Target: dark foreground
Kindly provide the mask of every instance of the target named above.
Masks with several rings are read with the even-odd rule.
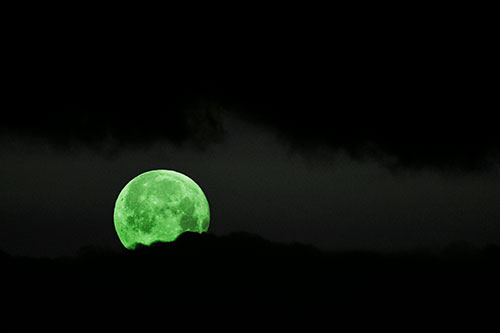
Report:
[[[173,243],[155,245],[121,253],[114,253],[85,248],[78,257],[54,259],[15,257],[4,254],[0,257],[3,302],[14,313],[35,313],[54,318],[75,315],[91,320],[96,315],[119,315],[120,321],[138,319],[156,322],[177,313],[194,318],[206,316],[227,320],[229,312],[255,319],[283,315],[288,319],[282,324],[290,324],[305,318],[316,317],[333,325],[366,328],[388,323],[405,331],[414,327],[429,328],[439,325],[443,328],[464,327],[492,329],[500,319],[500,249],[497,245],[475,250],[459,244],[439,253],[418,252],[385,254],[365,252],[326,253],[307,246],[295,244],[276,244],[248,234],[235,234],[223,237],[186,233]]]

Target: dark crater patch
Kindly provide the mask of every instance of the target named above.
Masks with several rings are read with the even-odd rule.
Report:
[[[193,215],[188,215],[184,214],[180,222],[180,225],[183,230],[194,231],[198,231],[197,228],[197,224],[196,220],[191,216]]]
[[[193,203],[191,199],[187,197],[184,197],[180,203],[180,207],[184,213],[188,215],[192,215],[193,211],[194,211],[194,207]]]

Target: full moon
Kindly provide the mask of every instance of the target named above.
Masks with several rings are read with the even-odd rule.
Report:
[[[209,225],[210,215],[208,202],[201,188],[190,178],[178,172],[170,170],[153,170],[141,174],[131,180],[121,191],[116,201],[114,211],[114,225],[121,243],[128,249],[135,249],[137,244],[150,245],[154,242],[172,242],[182,233],[187,231],[201,233],[207,231]]]

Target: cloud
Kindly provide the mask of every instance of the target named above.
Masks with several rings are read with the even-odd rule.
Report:
[[[482,169],[500,155],[500,137],[490,111],[497,109],[493,89],[485,78],[488,59],[483,59],[480,47],[475,55],[460,49],[459,40],[443,46],[435,39],[419,44],[374,40],[335,51],[311,44],[307,50],[271,49],[263,55],[257,47],[232,53],[233,57],[206,54],[202,57],[155,59],[130,63],[118,58],[113,61],[90,61],[82,56],[64,62],[52,73],[38,73],[25,70],[11,85],[10,98],[4,101],[0,131],[45,139],[60,145],[77,142],[99,147],[103,141],[112,138],[119,147],[144,145],[161,140],[168,140],[178,144],[189,142],[205,145],[218,141],[225,135],[220,109],[235,113],[256,126],[266,127],[299,151],[310,151],[322,146],[346,151],[356,158],[373,157],[381,159],[387,166],[410,168],[456,168],[466,170]]]
[[[383,160],[386,166],[408,168],[455,168],[463,170],[478,170],[487,167],[491,160],[498,159],[500,152],[500,134],[497,130],[495,118],[491,111],[497,103],[491,87],[480,74],[469,73],[466,67],[455,67],[453,61],[446,65],[432,61],[414,64],[411,59],[389,60],[378,59],[378,65],[358,63],[355,59],[342,66],[312,68],[310,73],[289,72],[259,80],[254,79],[226,92],[233,100],[240,115],[258,126],[264,126],[276,132],[278,136],[299,151],[313,151],[318,147],[325,146],[335,150],[343,149],[356,158],[373,157]]]
[[[132,84],[128,81],[121,83],[115,81],[107,82],[109,87],[104,86],[96,80],[84,80],[80,82],[68,81],[69,87],[50,92],[43,87],[28,91],[4,103],[0,133],[17,135],[44,140],[61,147],[82,144],[99,149],[103,145],[111,140],[119,148],[135,146],[139,147],[163,140],[167,140],[176,144],[191,142],[201,146],[222,139],[223,131],[219,108],[211,103],[202,101],[202,96],[174,86],[162,85],[157,82],[146,84]]]

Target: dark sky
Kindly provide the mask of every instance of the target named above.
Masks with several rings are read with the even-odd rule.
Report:
[[[32,29],[12,41],[6,71],[0,130],[0,249],[17,254],[40,255],[70,255],[85,245],[120,248],[112,222],[114,200],[127,181],[144,171],[161,168],[177,170],[193,178],[206,192],[212,211],[210,233],[225,234],[234,231],[249,231],[275,241],[298,241],[329,249],[404,249],[420,247],[436,248],[461,239],[479,245],[500,242],[499,168],[500,136],[493,114],[499,107],[491,79],[494,72],[490,61],[495,58],[488,37],[457,25],[385,23],[349,26],[321,23],[306,30],[297,23],[286,29],[235,33],[220,40],[199,30],[196,39],[187,38],[187,31],[175,43],[165,35],[108,34],[85,27],[49,37]]]

